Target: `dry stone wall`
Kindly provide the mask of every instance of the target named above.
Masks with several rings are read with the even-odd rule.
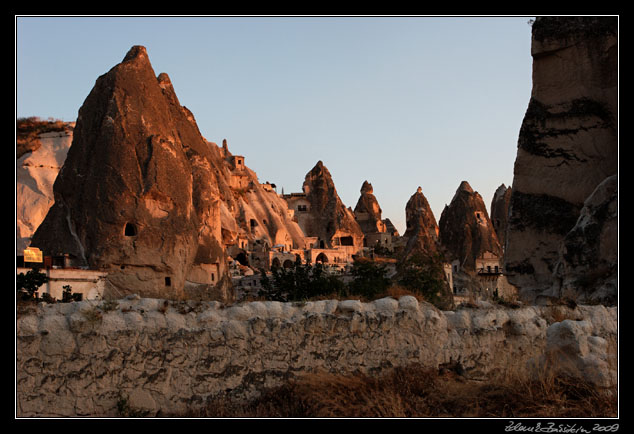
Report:
[[[601,306],[566,308],[567,323],[555,329],[545,310],[554,308],[532,306],[515,309],[486,305],[477,308],[443,312],[410,296],[382,299],[371,302],[329,300],[301,303],[253,302],[226,307],[217,302],[177,302],[133,296],[115,302],[89,301],[39,306],[30,312],[20,312],[17,317],[16,410],[17,417],[50,416],[117,416],[117,404],[125,398],[131,407],[147,411],[149,415],[170,414],[203,405],[207,399],[225,394],[246,398],[256,396],[263,388],[276,386],[292,378],[320,370],[339,373],[359,371],[372,374],[393,366],[405,366],[414,363],[436,368],[446,364],[460,364],[471,378],[497,370],[533,364],[561,347],[574,347],[573,361],[601,383],[613,379],[615,373],[607,369],[607,341],[617,336],[616,309]]]

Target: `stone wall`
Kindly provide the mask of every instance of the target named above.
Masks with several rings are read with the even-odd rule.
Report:
[[[509,308],[487,305],[477,308],[443,312],[410,296],[382,299],[368,303],[330,300],[302,303],[252,302],[226,307],[217,302],[179,302],[133,296],[115,302],[91,301],[45,305],[17,312],[16,360],[17,416],[117,416],[117,404],[124,397],[133,408],[148,410],[150,415],[174,413],[204,405],[206,399],[226,393],[239,397],[253,397],[263,388],[279,385],[293,377],[320,370],[339,373],[359,371],[372,374],[386,368],[417,363],[432,367],[459,362],[469,377],[476,377],[492,372],[539,362],[548,353],[565,347],[583,374],[601,384],[615,380],[615,372],[608,369],[607,342],[615,338],[617,329],[616,308],[578,306],[574,309],[561,306]]]

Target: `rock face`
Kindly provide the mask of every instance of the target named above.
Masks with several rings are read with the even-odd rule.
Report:
[[[616,343],[617,307],[581,306],[561,312],[568,320],[553,323],[550,317],[551,308],[532,306],[516,309],[486,307],[443,312],[410,296],[397,299],[386,298],[367,303],[356,300],[325,300],[304,303],[254,302],[225,307],[215,302],[176,302],[134,297],[118,300],[116,305],[88,301],[40,306],[33,312],[18,315],[16,325],[16,413],[17,417],[50,416],[117,416],[117,402],[126,397],[131,408],[147,411],[149,416],[181,412],[204,406],[207,399],[227,394],[237,397],[254,397],[264,388],[278,386],[293,378],[319,370],[343,374],[357,371],[374,375],[389,366],[407,366],[414,363],[435,369],[443,365],[460,362],[467,378],[478,378],[490,372],[523,369],[539,363],[545,354],[551,362],[563,355],[578,367],[572,374],[591,381],[599,387],[608,386],[616,379],[615,356],[610,357],[610,343]]]
[[[499,242],[503,250],[505,249],[506,234],[508,222],[508,215],[510,204],[510,200],[513,189],[502,184],[496,191],[492,199],[491,206],[491,216],[490,214],[491,221]]]
[[[555,282],[552,293],[553,296],[570,298],[585,302],[598,302],[616,305],[618,294],[618,179],[615,175],[602,182],[586,200],[576,224],[564,239],[555,271]]]
[[[381,218],[382,211],[376,198],[373,193],[373,186],[366,180],[363,184],[360,191],[361,195],[354,209],[354,215],[360,227],[364,234],[370,234],[380,232],[386,232],[386,225]]]
[[[26,143],[22,141],[22,147],[18,146],[16,165],[16,254],[19,256],[23,254],[24,249],[30,245],[31,237],[44,219],[48,211],[54,202],[53,185],[58,173],[64,162],[72,141],[74,124],[67,124],[68,128],[63,131],[38,134]]]
[[[494,229],[487,212],[486,207],[480,194],[473,191],[468,182],[463,181],[457,190],[450,204],[444,208],[439,223],[440,242],[452,261],[458,259],[462,268],[471,272],[476,271],[476,258],[482,258],[487,252],[499,258],[502,258],[502,250]]]
[[[618,97],[618,68],[617,17],[538,17],[532,28],[533,85],[531,97],[519,135],[517,156],[515,162],[505,255],[509,281],[520,289],[520,296],[528,300],[551,288],[554,282],[553,273],[559,257],[560,245],[576,224],[585,200],[604,179],[617,173],[618,139],[617,135]]]
[[[439,241],[438,237],[439,231],[438,225],[428,202],[422,191],[422,187],[418,187],[417,192],[413,194],[407,202],[405,211],[406,215],[406,230],[403,236],[407,239],[405,250],[405,257],[416,252],[428,255],[433,255],[439,252]]]
[[[307,174],[303,186],[303,190],[310,207],[309,211],[301,216],[300,225],[307,237],[318,237],[321,247],[330,248],[337,244],[358,247],[362,247],[364,235],[351,210],[345,207],[338,195],[330,173],[320,160]]]
[[[144,47],[134,46],[126,55],[122,62],[100,77],[79,111],[71,148],[54,184],[55,203],[33,237],[32,245],[41,248],[45,254],[71,254],[77,264],[108,271],[108,289],[114,296],[124,294],[131,288],[145,296],[182,297],[190,273],[215,271],[216,279],[224,274],[224,252],[221,242],[220,213],[218,183],[213,168],[218,153],[202,137],[191,113],[179,103],[167,74],[155,75]]]
[[[232,155],[229,151],[227,141],[223,139],[223,144],[220,152],[222,159],[214,169],[218,173],[217,177],[220,194],[220,206],[222,237],[223,244],[227,247],[230,254],[234,256],[247,249],[243,243],[248,243],[252,247],[256,244],[263,246],[283,245],[287,251],[293,248],[303,248],[304,234],[299,226],[288,214],[286,201],[275,192],[271,184],[261,184],[255,172],[248,167],[243,156]],[[215,148],[216,144],[210,143]]]

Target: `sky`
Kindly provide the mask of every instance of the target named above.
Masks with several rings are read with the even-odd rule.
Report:
[[[196,17],[192,16],[15,16],[15,117],[35,116],[73,121],[98,77],[123,60],[132,45],[144,45],[156,74],[168,73],[180,103],[192,112],[205,139],[220,144],[226,138],[230,153],[245,156],[245,164],[256,172],[260,181],[275,183],[278,193],[300,192],[306,175],[320,159],[329,170],[344,205],[355,208],[363,181],[370,181],[385,218],[390,218],[401,234],[405,231],[405,205],[420,185],[437,221],[463,179],[481,194],[489,212],[492,196],[501,183],[511,187],[519,130],[530,98],[532,69],[530,16],[311,16]]]

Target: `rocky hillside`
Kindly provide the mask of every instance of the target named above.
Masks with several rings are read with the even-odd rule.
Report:
[[[512,189],[507,236],[506,265],[510,281],[520,289],[520,294],[529,301],[541,295],[560,296],[560,280],[580,278],[584,276],[555,277],[553,273],[559,260],[562,243],[578,223],[584,203],[605,179],[616,174],[618,167],[618,50],[617,17],[538,17],[532,27],[533,85],[530,101],[520,130]],[[614,257],[618,236],[615,230],[610,230],[592,243],[600,243],[598,258]],[[603,265],[602,280],[611,279],[616,271],[616,261],[609,266]],[[593,238],[597,238],[601,226],[594,226]],[[592,266],[587,263],[584,274],[592,271]]]
[[[59,124],[55,122],[51,130],[49,122],[43,122],[31,118],[24,120],[19,120],[17,125],[16,168],[16,255],[22,255],[25,248],[29,246],[31,237],[44,219],[49,209],[53,204],[53,184],[64,162],[72,142],[74,123],[65,123]]]

